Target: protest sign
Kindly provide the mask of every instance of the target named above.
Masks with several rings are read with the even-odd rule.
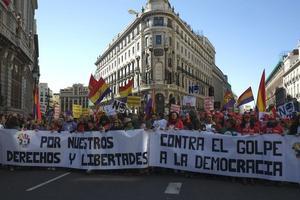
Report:
[[[59,119],[60,111],[60,109],[59,105],[55,105],[54,110],[54,119]]]
[[[190,106],[195,107],[196,105],[196,97],[190,96],[184,96],[183,99],[183,106]]]
[[[113,109],[112,105],[106,105],[108,106],[104,106],[103,109],[107,116],[112,116],[117,114],[115,110],[116,109]]]
[[[214,110],[214,97],[205,97],[204,102],[204,107],[205,111],[209,111]]]
[[[295,107],[293,102],[289,102],[285,104],[281,106],[280,106],[277,108],[278,112],[278,113],[281,118],[288,117],[292,116],[296,111]]]
[[[117,112],[121,113],[125,113],[126,109],[127,111],[127,107],[126,103],[116,100],[114,100],[112,106],[113,109]]]
[[[127,99],[127,104],[128,106],[139,107],[141,106],[141,97],[135,96],[128,96]]]
[[[182,108],[178,105],[174,104],[172,104],[170,108],[170,112],[175,112],[179,114],[181,109]]]
[[[82,115],[85,116],[89,116],[90,114],[90,109],[88,108],[82,108]]]
[[[82,109],[81,105],[79,105],[73,104],[72,109],[73,117],[78,119],[78,117],[79,119],[82,113]]]

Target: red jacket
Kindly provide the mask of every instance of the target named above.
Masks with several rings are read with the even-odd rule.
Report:
[[[169,121],[167,126],[169,127],[170,126],[174,126],[174,128],[179,129],[183,129],[184,127],[183,123],[181,119],[177,119],[176,121],[172,121],[174,120]]]

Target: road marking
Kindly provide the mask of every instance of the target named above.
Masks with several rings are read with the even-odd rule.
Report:
[[[33,187],[27,189],[26,192],[29,192],[41,187],[45,185],[55,181],[64,177],[72,173],[70,172],[66,172],[68,173],[65,173],[57,177],[51,179],[47,181]]]
[[[177,196],[180,192],[180,188],[181,190],[182,183],[178,182],[170,182],[167,187],[164,193],[167,194],[177,194]]]

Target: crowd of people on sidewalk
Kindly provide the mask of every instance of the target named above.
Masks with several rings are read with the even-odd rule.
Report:
[[[285,118],[280,118],[271,114],[266,114],[260,119],[258,119],[258,115],[253,111],[247,112],[241,114],[233,112],[222,111],[202,112],[198,112],[194,110],[190,110],[189,112],[180,113],[172,112],[167,116],[163,113],[153,113],[150,115],[128,113],[126,114],[117,114],[112,116],[108,116],[103,112],[98,112],[94,115],[90,116],[82,116],[78,119],[74,119],[71,115],[61,115],[56,120],[52,117],[47,117],[40,121],[34,120],[34,117],[25,117],[18,114],[0,114],[0,128],[24,130],[47,130],[56,133],[67,131],[71,133],[80,133],[94,131],[98,131],[105,132],[111,130],[131,130],[135,129],[174,130],[194,130],[205,131],[211,133],[236,135],[237,134],[246,135],[259,134],[300,135],[300,116],[296,112],[293,117]]]

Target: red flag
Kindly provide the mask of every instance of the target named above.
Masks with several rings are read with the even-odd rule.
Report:
[[[34,96],[34,104],[33,113],[35,120],[41,121],[42,119],[40,107],[39,93],[39,89],[38,86],[35,86],[33,94]]]
[[[10,5],[11,1],[12,0],[2,0],[7,7]]]
[[[266,110],[266,99],[265,82],[265,70],[264,70],[262,75],[259,87],[257,99],[257,103],[256,105],[258,112],[265,112]]]
[[[89,90],[91,91],[95,90],[98,86],[98,81],[94,78],[95,77],[91,74],[89,82]]]

